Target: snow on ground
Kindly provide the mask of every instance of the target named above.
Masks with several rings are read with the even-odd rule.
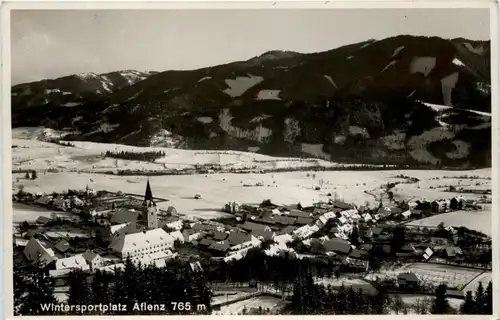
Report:
[[[357,126],[350,125],[348,129],[349,130],[349,134],[353,136],[360,135],[364,137],[364,138],[368,138],[370,137],[368,131],[364,128]]]
[[[456,58],[454,58],[452,62],[454,64],[458,66],[465,66],[465,64],[463,62]]]
[[[336,88],[337,88],[337,86],[333,80],[331,76],[327,75],[324,75],[325,78]]]
[[[259,296],[231,304],[226,306],[222,306],[219,314],[226,315],[235,315],[242,312],[245,307],[248,311],[249,309],[262,307],[264,310],[268,309],[272,309],[283,301],[281,299],[269,296]]]
[[[211,117],[200,117],[196,119],[201,122],[206,124],[211,123],[213,122],[213,118]]]
[[[207,76],[205,77],[204,77],[199,80],[198,79],[198,83],[203,82],[203,81],[211,79],[213,77]]]
[[[226,79],[225,82],[230,87],[222,91],[232,97],[239,97],[245,92],[252,87],[263,81],[264,79],[263,77],[251,75],[249,73],[248,77],[236,77],[236,79]]]
[[[161,129],[155,134],[150,138],[150,144],[151,146],[172,148],[181,147],[184,143],[184,139],[180,136],[173,133],[167,130],[163,129]]]
[[[464,293],[467,293],[467,291],[472,291],[473,295],[474,295],[480,282],[485,290],[487,286],[490,281],[492,281],[492,272],[484,272],[469,283],[467,284],[463,290]]]
[[[483,46],[474,47],[471,43],[466,42],[462,44],[470,51],[476,54],[481,55],[484,53],[485,49]]]
[[[442,105],[433,104],[421,101],[418,101],[438,112],[453,108],[452,106]],[[491,113],[484,112],[480,111],[472,110],[468,110],[464,109],[464,111],[466,111],[478,114],[479,115],[484,116],[491,117]]]
[[[280,96],[279,98],[280,90],[260,90],[258,94],[256,99],[259,100],[281,100]]]
[[[485,207],[487,208],[477,211],[457,211],[436,215],[419,220],[413,221],[409,224],[413,225],[435,227],[442,222],[443,222],[445,226],[452,226],[457,227],[462,226],[485,233],[486,235],[490,236],[492,235],[491,216],[492,211],[491,207]]]
[[[386,65],[381,71],[381,73],[382,73],[391,67],[395,65],[397,61],[390,61],[392,62],[388,62],[390,63]]]
[[[284,128],[283,132],[284,140],[289,143],[293,144],[294,143],[296,138],[301,135],[301,129],[299,121],[295,119],[291,118],[285,118],[284,123]]]
[[[251,123],[255,123],[262,122],[262,121],[271,117],[271,115],[264,115],[266,114],[259,116],[255,117],[250,120]]]
[[[60,130],[56,130],[48,128],[40,127],[20,127],[13,129],[12,137],[14,141],[15,138],[19,139],[24,139],[45,141],[48,139],[59,139],[74,132]],[[13,141],[13,145],[15,144]]]
[[[329,160],[331,159],[331,155],[323,151],[323,144],[314,144],[302,143],[301,146],[301,151],[305,153],[309,154],[321,159]]]
[[[445,139],[452,139],[456,134],[447,130],[449,129],[442,127],[436,127],[426,131],[418,136],[411,137],[408,143],[409,148],[411,149],[410,153],[413,158],[421,162],[426,162],[434,164],[437,164],[440,160],[431,154],[427,149],[427,145],[432,142],[439,141]]]
[[[425,76],[426,76],[432,71],[436,64],[436,57],[415,57],[412,61],[410,65],[410,73],[421,73]]]
[[[110,124],[106,122],[104,122],[100,124],[98,128],[93,131],[88,133],[89,135],[91,134],[103,132],[104,133],[108,133],[112,131],[113,131],[121,125],[117,124]]]
[[[454,89],[459,77],[459,72],[455,72],[441,79],[441,84],[444,104],[447,105],[452,106],[452,102],[451,95],[453,89]]]
[[[446,152],[446,156],[451,159],[462,159],[468,156],[470,148],[470,144],[466,142],[460,140],[456,140],[451,142],[455,145],[455,150],[451,152]]]
[[[67,107],[73,107],[81,105],[81,103],[72,102],[69,102],[62,104],[62,106]]]
[[[432,301],[433,297],[432,295],[407,294],[398,294],[396,295],[402,298],[403,302],[407,305],[415,305],[419,300],[421,304],[426,298],[428,301]],[[447,298],[448,301],[451,307],[458,309],[463,302],[463,300],[462,299],[454,298]],[[411,310],[408,314],[410,315],[412,314]],[[397,296],[395,295],[389,295],[392,297]]]
[[[60,89],[46,89],[45,92],[46,95],[53,93],[61,93]]]
[[[334,289],[339,288],[343,285],[348,288],[348,287],[352,287],[355,291],[362,289],[365,293],[370,294],[376,294],[377,290],[375,287],[365,280],[361,279],[350,279],[322,278],[318,278],[320,279],[315,279],[315,283],[319,284],[323,284],[325,286],[331,285]]]
[[[400,46],[398,47],[394,50],[392,56],[390,57],[392,57],[396,56],[399,52],[405,48],[405,46]]]
[[[391,135],[384,136],[382,139],[383,144],[389,149],[392,150],[397,150],[404,149],[405,147],[405,143],[406,133],[402,132],[400,133],[395,133]]]
[[[261,125],[261,124],[253,129],[245,129],[233,126],[231,122],[234,117],[230,116],[230,112],[227,108],[221,111],[220,120],[220,128],[229,134],[234,137],[241,138],[249,139],[250,140],[262,142],[266,139],[272,135],[272,130]]]
[[[352,56],[348,56],[347,55],[346,60],[349,60],[355,57],[351,55]]]
[[[38,217],[42,216],[50,218],[52,212],[44,208],[39,206],[35,206],[27,205],[19,203],[13,203],[13,224],[21,223],[25,221],[35,221]]]
[[[412,97],[416,92],[416,90],[414,90],[406,97]]]
[[[101,76],[103,80],[102,82],[101,80],[101,83],[103,87],[106,91],[110,92],[112,91],[109,86],[110,85],[112,85],[112,83],[108,77],[104,75],[102,76]]]

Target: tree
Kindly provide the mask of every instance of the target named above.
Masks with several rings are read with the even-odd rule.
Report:
[[[445,284],[441,284],[436,288],[435,293],[435,294],[431,308],[431,313],[434,314],[446,314],[450,312],[450,306],[447,298],[446,297],[446,292],[447,288]]]
[[[399,251],[400,248],[404,245],[406,236],[406,230],[404,226],[400,226],[398,225],[395,229],[394,227],[393,236],[390,242],[391,249],[391,253],[394,254]]]
[[[492,281],[490,281],[486,289],[485,300],[484,312],[483,314],[489,315],[493,314],[493,302]]]
[[[460,309],[460,313],[470,315],[475,313],[476,309],[475,302],[472,295],[472,291],[467,291],[464,302],[461,304]]]
[[[475,297],[475,305],[476,309],[474,313],[475,314],[483,314],[485,302],[485,295],[484,288],[482,282],[479,282],[479,284],[476,290]]]
[[[69,292],[68,297],[68,304],[73,305],[88,305],[92,300],[90,288],[87,282],[86,274],[80,270],[73,270],[68,277]]]
[[[29,180],[30,178],[30,176],[28,170],[25,174],[25,178]]]
[[[57,303],[54,297],[54,283],[52,278],[40,263],[35,263],[26,270],[27,271],[24,276],[16,275],[14,279],[18,286],[18,290],[14,292],[18,299],[14,303],[19,315],[27,316],[30,315],[53,315],[53,310],[43,310],[41,306],[46,306]],[[23,285],[19,286],[19,281],[23,281]]]
[[[32,170],[32,174],[31,179],[33,180],[37,179],[38,175],[37,177],[37,172],[34,170],[33,172]]]
[[[358,226],[354,226],[351,233],[349,237],[349,242],[350,240],[351,244],[355,245],[356,247],[360,245],[361,243],[359,237],[359,231]]]
[[[392,300],[392,304],[391,307],[393,311],[397,314],[398,314],[406,308],[405,304],[401,296],[400,295],[396,295]]]

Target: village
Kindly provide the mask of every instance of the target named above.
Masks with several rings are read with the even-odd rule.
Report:
[[[48,270],[56,285],[56,294],[63,302],[68,289],[66,278],[75,268],[87,272],[114,272],[125,267],[124,260],[129,258],[136,265],[153,265],[160,268],[177,259],[188,261],[193,269],[199,270],[215,261],[230,263],[243,259],[251,249],[260,248],[269,256],[297,259],[319,259],[327,261],[336,280],[316,279],[337,287],[352,282],[367,288],[384,287],[395,293],[413,293],[430,294],[438,284],[447,283],[449,298],[464,299],[465,288],[477,279],[491,273],[491,239],[482,233],[459,226],[422,227],[411,223],[415,220],[456,210],[477,210],[481,205],[461,196],[429,202],[423,199],[394,203],[390,207],[383,204],[371,208],[367,205],[357,206],[329,194],[330,201],[314,203],[301,202],[291,205],[277,205],[267,198],[259,206],[229,202],[221,209],[227,216],[213,220],[187,217],[170,205],[166,211],[158,209],[157,202],[169,200],[155,198],[148,179],[144,196],[93,190],[89,187],[58,194],[31,194],[22,190],[13,195],[13,201],[24,205],[44,207],[52,211],[50,218],[42,216],[35,221],[25,221],[16,226],[13,234],[15,266],[20,268],[35,263]],[[241,302],[246,297],[228,298],[236,289],[220,289],[214,284],[215,295],[214,306],[218,308]],[[261,294],[272,294],[286,300],[286,290],[277,295],[278,290],[260,285]],[[201,194],[195,194],[192,201],[201,198]]]

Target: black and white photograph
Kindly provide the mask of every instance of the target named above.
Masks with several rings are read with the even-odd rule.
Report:
[[[11,261],[12,299],[13,316],[250,315],[493,315],[493,243],[495,197],[492,104],[497,74],[491,57],[497,43],[491,32],[494,6],[450,8],[401,7],[389,8],[286,8],[279,2],[256,8],[195,8],[119,9],[92,8],[10,9],[8,32],[10,65],[9,118],[5,119],[10,136],[5,156],[12,160],[6,190],[13,207],[4,230],[13,229],[6,261]]]

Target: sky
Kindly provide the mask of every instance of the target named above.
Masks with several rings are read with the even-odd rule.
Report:
[[[490,40],[489,9],[371,9],[311,10],[93,10],[17,10],[11,12],[11,65],[12,85],[44,79],[50,79],[77,73],[89,72],[100,73],[129,69],[144,71],[189,70],[236,61],[246,60],[270,50],[287,50],[305,53],[324,51],[369,39],[380,39],[401,34],[436,36],[447,38],[463,37],[473,40]]]

